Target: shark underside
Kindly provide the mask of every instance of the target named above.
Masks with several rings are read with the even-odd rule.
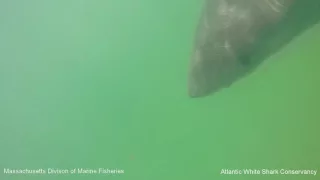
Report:
[[[200,20],[197,27],[194,41],[194,45],[189,67],[188,82],[188,93],[190,97],[201,97],[209,95],[229,86],[242,77],[251,72],[265,59],[276,52],[288,43],[295,37],[311,26],[317,23],[320,18],[320,0],[205,0]]]

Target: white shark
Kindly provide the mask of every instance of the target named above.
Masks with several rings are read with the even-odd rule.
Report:
[[[288,42],[300,32],[308,26],[315,23],[320,17],[316,12],[320,12],[319,0],[221,0],[205,0],[201,18],[196,33],[192,55],[189,68],[188,81],[188,93],[190,97],[201,97],[206,96],[218,91],[223,88],[228,87],[234,82],[244,75],[253,70],[262,60]],[[274,45],[275,50],[266,50],[263,45],[272,38],[276,38],[279,33],[281,34],[282,42]],[[260,52],[261,55],[255,59],[251,57]],[[312,17],[310,22],[306,19],[308,14]]]

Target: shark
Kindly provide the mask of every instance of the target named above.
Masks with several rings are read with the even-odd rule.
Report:
[[[188,93],[189,97],[196,98],[208,96],[227,88],[231,87],[232,84],[252,72],[267,58],[278,51],[287,44],[299,34],[319,21],[320,15],[320,1],[316,0],[205,0],[199,22],[195,33],[188,73]]]

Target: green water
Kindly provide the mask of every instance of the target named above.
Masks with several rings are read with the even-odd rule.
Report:
[[[98,179],[157,180],[260,179],[318,179],[320,172],[315,176],[264,176],[260,175],[244,176],[220,175],[221,169],[265,168],[290,169],[319,169],[320,165],[320,133],[319,129],[320,111],[320,70],[320,23],[297,37],[283,49],[271,57],[253,73],[236,83],[230,88],[208,97],[200,99],[191,99],[187,97],[186,78],[193,34],[200,14],[201,2],[188,0],[169,1],[141,0],[130,1],[110,0],[101,1],[75,0],[66,0],[45,1],[41,0],[19,1],[0,0],[0,175],[0,179],[28,180],[39,179]],[[12,175],[4,174],[4,168],[21,169],[57,168],[62,169],[85,168],[104,168],[125,170],[123,174],[111,175],[48,174],[42,175]]]

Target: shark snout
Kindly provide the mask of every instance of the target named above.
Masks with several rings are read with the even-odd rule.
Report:
[[[196,50],[193,55],[191,61],[190,68],[189,66],[188,85],[188,95],[191,97],[200,97],[208,95],[210,92],[208,77],[208,75],[205,69],[206,69],[205,60],[202,55],[200,50]]]

